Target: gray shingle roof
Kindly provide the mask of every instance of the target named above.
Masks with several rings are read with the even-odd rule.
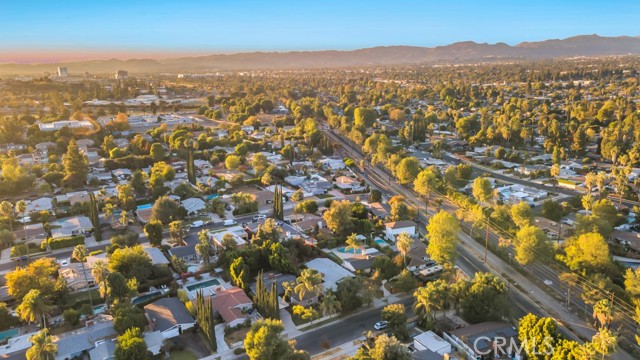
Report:
[[[190,324],[195,322],[195,321],[181,301],[178,298],[172,297],[170,298],[162,298],[144,307],[147,314],[155,329],[161,331],[165,331],[178,324]]]

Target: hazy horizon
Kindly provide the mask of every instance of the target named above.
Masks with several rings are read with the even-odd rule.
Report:
[[[403,1],[392,3],[380,1],[343,3],[334,0],[303,5],[292,1],[284,1],[273,4],[257,1],[193,1],[188,4],[160,0],[151,5],[118,1],[108,3],[88,4],[73,0],[62,4],[45,1],[6,3],[0,16],[0,62],[16,62],[21,63],[116,59],[158,58],[260,51],[278,52],[297,51],[344,50],[397,45],[431,47],[466,41],[515,45],[522,42],[565,38],[578,35],[597,34],[601,36],[638,36],[635,15],[640,12],[640,4],[630,1],[616,1],[605,7],[595,1],[567,2],[542,1],[514,6],[512,2],[504,0],[483,4],[468,0],[454,2],[435,2]]]

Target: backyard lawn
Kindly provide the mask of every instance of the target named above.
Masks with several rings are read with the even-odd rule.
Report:
[[[196,360],[198,359],[194,354],[187,350],[180,350],[178,351],[172,351],[170,354],[169,359],[172,360]]]

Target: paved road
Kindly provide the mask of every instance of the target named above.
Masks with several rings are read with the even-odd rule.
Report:
[[[519,290],[513,289],[522,295],[522,300],[531,304],[547,316],[551,316],[559,320],[560,328],[574,339],[578,339],[577,333],[583,338],[589,338],[594,332],[584,320],[562,307],[560,302],[548,294],[496,256],[490,253],[488,259],[494,273],[500,274],[508,274],[513,278],[519,279],[518,282],[527,294]],[[413,192],[391,180],[391,176],[388,170],[382,168],[369,166],[364,169],[368,172],[368,176],[372,181],[387,185],[382,185],[388,192],[404,195],[408,202],[419,208],[425,206]],[[357,161],[364,159],[361,152],[351,141],[340,136],[327,128],[323,127],[325,134],[334,142],[345,149],[349,155]],[[477,254],[482,254],[485,250],[466,234],[460,233],[463,243],[474,248]],[[457,207],[444,198],[441,209],[451,213],[455,212]],[[620,349],[614,358],[619,359],[632,359],[631,355]],[[538,304],[542,304],[546,308],[542,309]],[[420,217],[425,217],[423,212]]]

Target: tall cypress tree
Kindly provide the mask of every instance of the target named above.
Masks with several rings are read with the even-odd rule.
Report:
[[[97,242],[102,241],[101,227],[99,219],[99,213],[98,206],[96,201],[95,196],[91,191],[90,193],[90,218],[92,225],[94,229],[94,237]]]
[[[195,167],[194,162],[194,158],[193,149],[189,148],[188,153],[187,165],[188,181],[195,186],[196,182]]]

